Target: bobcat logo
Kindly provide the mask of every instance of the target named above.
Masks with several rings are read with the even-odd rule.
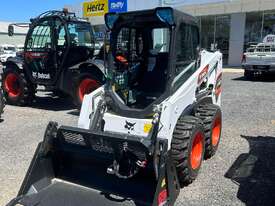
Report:
[[[126,121],[126,123],[124,127],[126,127],[124,128],[128,130],[128,133],[130,133],[130,131],[134,131],[134,127],[136,124],[137,123],[133,123]]]

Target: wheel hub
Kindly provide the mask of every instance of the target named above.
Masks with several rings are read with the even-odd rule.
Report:
[[[203,154],[203,146],[204,148],[203,141],[203,134],[201,132],[197,132],[197,134],[196,134],[193,142],[192,147],[190,158],[191,166],[193,170],[198,169],[201,163]]]
[[[21,91],[20,87],[20,83],[17,75],[12,73],[11,73],[7,75],[4,83],[5,89],[9,96],[12,97],[16,97],[20,95]]]
[[[82,103],[84,96],[84,95],[88,94],[92,92],[97,89],[100,85],[99,84],[96,80],[88,78],[87,78],[83,80],[82,80],[79,86],[78,92],[80,100],[81,100]]]
[[[217,146],[218,143],[220,138],[221,128],[221,118],[219,117],[217,117],[214,122],[214,125],[212,131],[212,144],[213,146]]]

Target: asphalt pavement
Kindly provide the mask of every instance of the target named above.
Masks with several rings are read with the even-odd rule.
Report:
[[[265,78],[255,81],[246,81],[243,77],[242,73],[228,70],[223,76],[223,92],[222,96],[223,126],[222,137],[219,149],[217,153],[212,159],[204,161],[199,175],[196,181],[191,185],[182,189],[176,205],[183,206],[209,206],[232,205],[236,206],[241,205],[275,205],[275,198],[274,194],[275,188],[275,165],[274,156],[275,158],[275,79]],[[0,205],[4,205],[17,193],[31,160],[37,145],[42,139],[46,126],[49,121],[57,121],[61,125],[66,125],[75,126],[77,123],[78,113],[68,100],[52,97],[50,93],[43,93],[39,92],[35,102],[32,108],[26,107],[21,107],[7,106],[0,126]]]

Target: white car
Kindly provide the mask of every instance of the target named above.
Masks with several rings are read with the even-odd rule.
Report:
[[[249,78],[253,77],[256,73],[260,73],[275,72],[275,35],[268,35],[264,38],[263,42],[251,47],[247,49],[246,53],[244,53],[242,62],[242,66],[245,71],[245,77]]]
[[[15,57],[16,55],[16,47],[13,45],[9,45],[5,44],[7,45],[2,45],[1,48],[0,59],[1,63],[2,63],[6,62],[9,57]]]

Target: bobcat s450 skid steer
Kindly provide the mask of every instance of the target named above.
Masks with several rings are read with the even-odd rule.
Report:
[[[155,8],[157,9],[118,14],[109,12],[105,17],[106,26],[110,29],[110,49],[106,58],[108,63],[106,84],[85,97],[83,103],[79,120],[78,127],[57,126],[57,123],[50,122],[46,130],[44,140],[39,145],[30,167],[16,199],[10,202],[9,206],[18,204],[27,206],[34,205],[48,206],[75,205],[87,206],[114,205],[151,205],[155,206],[174,205],[179,193],[180,188],[192,182],[197,176],[203,159],[208,158],[215,154],[220,140],[222,119],[220,107],[221,97],[222,56],[220,52],[210,53],[200,49],[200,38],[198,26],[194,18],[171,8]]]

